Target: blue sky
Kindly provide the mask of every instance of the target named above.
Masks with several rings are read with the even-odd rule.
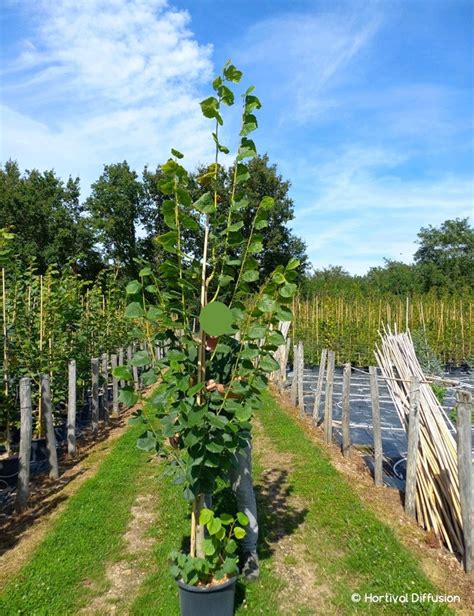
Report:
[[[254,84],[263,104],[255,139],[260,153],[266,152],[281,174],[292,182],[291,195],[295,203],[294,231],[305,240],[314,268],[341,265],[352,273],[363,273],[388,258],[410,262],[416,247],[416,235],[421,226],[436,225],[449,218],[472,216],[474,192],[473,165],[473,3],[466,0],[323,0],[41,0],[3,0],[1,18],[1,120],[0,161],[15,158],[22,168],[55,169],[62,178],[80,175],[83,197],[106,164],[126,159],[138,171],[164,162],[172,146],[184,151],[189,169],[212,158],[209,122],[201,118],[198,102],[209,94],[210,80],[228,58],[245,71],[245,85]],[[235,132],[227,131],[231,147],[235,145]],[[236,117],[230,117],[229,128],[235,127]]]

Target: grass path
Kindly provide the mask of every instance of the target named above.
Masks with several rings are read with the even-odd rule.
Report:
[[[393,532],[365,508],[348,483],[332,466],[326,453],[305,434],[304,430],[268,395],[255,421],[254,452],[254,479],[259,509],[261,578],[252,585],[238,587],[236,614],[301,615],[359,614],[441,614],[453,613],[441,604],[418,603],[407,605],[356,603],[351,600],[352,593],[394,594],[436,592],[419,568],[414,557],[395,539]],[[167,556],[188,537],[187,506],[181,495],[181,489],[163,476],[163,468],[133,446],[138,430],[132,427],[117,442],[95,477],[89,479],[71,499],[44,541],[33,554],[29,563],[10,581],[0,599],[0,613],[54,616],[74,614],[132,614],[138,616],[179,616],[176,586],[168,573]],[[132,534],[139,500],[146,501],[146,529]],[[120,587],[120,575],[134,579],[133,588]],[[216,500],[232,502],[228,491],[223,489]]]

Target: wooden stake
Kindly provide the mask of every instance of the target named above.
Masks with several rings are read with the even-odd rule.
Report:
[[[380,411],[379,392],[377,377],[377,368],[371,365],[369,369],[371,392],[373,428],[374,448],[374,475],[375,485],[379,487],[383,486],[383,470],[382,466],[383,460]]]
[[[473,551],[474,541],[474,523],[473,519],[474,515],[473,483],[472,446],[472,400],[470,392],[457,390],[456,394],[457,406],[457,420],[458,466],[460,497],[462,520],[464,552],[463,557],[464,567],[467,574],[473,572],[474,555]]]
[[[41,400],[43,417],[45,424],[48,455],[48,459],[50,468],[49,477],[56,480],[59,476],[59,471],[55,436],[53,418],[52,401],[50,383],[50,378],[48,374],[42,374],[40,378],[41,382],[42,397]]]
[[[410,385],[410,407],[408,425],[408,438],[407,461],[405,497],[405,512],[411,517],[416,518],[416,474],[418,454],[420,419],[419,409],[420,391],[420,383],[418,377],[412,377]]]
[[[29,378],[25,377],[20,379],[20,437],[19,460],[19,471],[17,483],[15,506],[16,511],[20,512],[26,507],[29,495],[30,462],[31,454],[32,424],[31,383]]]
[[[344,457],[349,457],[351,449],[350,430],[350,392],[351,370],[351,364],[347,362],[344,366],[343,377],[342,406],[342,452]]]
[[[326,443],[332,443],[332,418],[333,396],[335,361],[335,355],[334,351],[330,350],[328,351],[327,374],[324,416],[324,430]]]
[[[75,432],[76,426],[76,360],[70,360],[68,367],[68,403],[67,426],[67,434],[68,454],[71,456],[75,456],[77,452],[76,443],[76,436]]]
[[[97,358],[91,359],[92,386],[91,390],[92,396],[92,430],[94,435],[98,433],[99,413],[99,396],[98,392],[99,378],[99,359]]]
[[[296,406],[298,393],[298,373],[299,369],[298,352],[298,345],[294,343],[293,348],[293,377],[291,385],[291,400],[292,404]]]
[[[119,406],[118,395],[119,383],[117,378],[113,375],[113,371],[117,366],[117,354],[111,354],[112,381],[112,417],[117,418],[119,415]]]
[[[328,349],[323,349],[321,355],[316,389],[313,410],[313,421],[316,426],[319,421],[319,411],[321,398],[325,372],[326,368],[327,358]]]
[[[300,341],[298,347],[298,363],[299,367],[298,374],[298,404],[300,411],[301,416],[303,417],[305,412],[304,407],[304,385],[303,381],[304,375],[304,349],[303,342]]]

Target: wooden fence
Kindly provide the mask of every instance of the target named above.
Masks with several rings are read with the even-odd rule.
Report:
[[[473,569],[473,487],[472,468],[472,416],[473,408],[471,391],[460,388],[456,391],[457,409],[456,429],[458,472],[460,490],[463,533],[463,559],[465,571],[470,573]],[[334,422],[332,417],[335,367],[335,353],[328,349],[322,349],[319,371],[315,384],[315,392],[312,418],[315,426],[322,427],[326,443],[332,442]],[[416,519],[416,496],[417,486],[416,473],[419,444],[419,409],[420,379],[412,376],[410,384],[409,417],[407,435],[408,440],[405,491],[405,510],[408,515]],[[372,417],[374,481],[377,487],[383,486],[383,453],[380,408],[379,383],[385,380],[377,373],[377,367],[369,366]],[[342,436],[341,454],[346,457],[351,456],[350,417],[351,382],[352,370],[358,370],[347,363],[343,367],[341,428]],[[293,347],[293,376],[290,387],[290,397],[293,404],[298,407],[302,416],[306,414],[303,395],[304,347],[301,341]],[[280,362],[280,369],[271,376],[283,394],[288,385],[286,371],[289,345],[276,356]],[[321,422],[320,410],[323,393],[325,393],[323,417]]]

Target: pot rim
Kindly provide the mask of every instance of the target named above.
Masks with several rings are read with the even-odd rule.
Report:
[[[180,588],[189,592],[201,593],[205,593],[218,592],[227,588],[235,584],[238,576],[233,576],[233,577],[220,584],[211,586],[193,586],[186,583],[179,579],[175,580]]]

